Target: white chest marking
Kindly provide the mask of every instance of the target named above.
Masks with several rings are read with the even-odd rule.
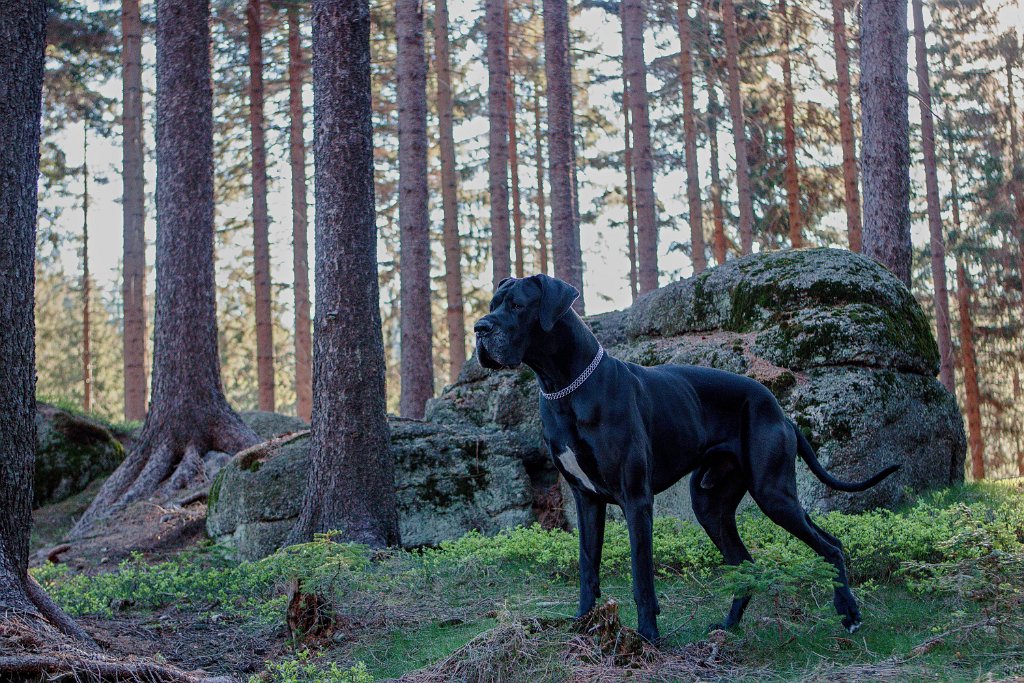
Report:
[[[567,449],[557,457],[559,460],[566,472],[570,474],[579,481],[580,484],[591,491],[596,493],[596,488],[589,478],[585,474],[580,467],[574,453],[571,449]]]

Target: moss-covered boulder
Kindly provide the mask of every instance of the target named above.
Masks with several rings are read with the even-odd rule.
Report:
[[[487,534],[532,521],[532,491],[520,456],[525,447],[515,434],[486,434],[476,428],[461,426],[453,427],[392,417],[390,421],[392,453],[396,463],[396,487],[400,529],[403,546],[435,545],[444,540],[456,538],[475,528]],[[300,510],[310,465],[309,435],[298,436],[280,445],[249,450],[235,457],[216,477],[211,488],[206,525],[211,538],[235,547],[241,556],[249,559],[265,556],[282,545]]]
[[[122,444],[108,426],[96,420],[75,414],[46,403],[38,403],[36,420],[37,440],[34,486],[34,503],[36,507],[58,502],[85,489],[90,482],[109,474],[123,461],[125,453]]]
[[[927,316],[906,287],[876,261],[841,249],[810,249],[751,255],[666,286],[640,298],[631,308],[588,318],[588,324],[614,357],[646,366],[673,363],[708,366],[753,377],[768,387],[813,443],[823,464],[838,477],[850,480],[862,479],[893,462],[904,465],[900,472],[868,492],[847,495],[824,487],[802,464],[797,467],[802,500],[812,509],[853,511],[904,503],[914,492],[962,480],[966,443],[962,420],[954,398],[937,382],[938,354]],[[482,428],[519,434],[525,443],[539,434],[538,396],[529,370],[488,372],[471,360],[459,380],[430,405],[429,414],[452,422],[461,420]],[[656,498],[656,513],[690,517],[688,484],[685,480]],[[572,522],[572,505],[565,510]],[[523,458],[537,458],[533,450]]]

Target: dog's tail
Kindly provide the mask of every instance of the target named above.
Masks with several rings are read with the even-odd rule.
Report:
[[[827,472],[818,460],[812,446],[798,427],[794,423],[793,427],[798,443],[798,453],[816,477],[831,488],[846,492],[856,492],[863,491],[874,486],[896,471],[900,469],[900,465],[890,465],[866,480],[856,483],[846,482],[837,479]]]

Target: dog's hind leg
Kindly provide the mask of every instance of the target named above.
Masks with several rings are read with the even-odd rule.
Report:
[[[735,516],[736,510],[746,490],[741,474],[737,471],[733,477],[717,479],[713,488],[709,489],[702,486],[703,474],[699,470],[691,476],[690,484],[692,505],[696,518],[722,554],[727,564],[738,565],[745,561],[753,561],[738,532]],[[739,622],[750,600],[750,595],[734,596],[731,607],[723,623],[714,625],[710,629],[720,628],[730,629]]]
[[[850,589],[843,551],[838,539],[819,529],[810,519],[806,512],[799,503],[794,483],[766,489],[752,490],[752,495],[759,506],[770,519],[802,541],[824,559],[833,565],[837,571],[836,584],[834,591],[834,605],[838,613],[843,617],[842,624],[852,633],[861,626],[861,617],[857,603]]]

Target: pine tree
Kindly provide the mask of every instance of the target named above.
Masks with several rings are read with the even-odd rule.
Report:
[[[734,145],[736,156],[736,178],[739,201],[739,224],[740,244],[743,255],[752,253],[753,233],[753,201],[749,167],[742,94],[740,90],[739,55],[739,42],[735,10],[733,0],[722,0],[721,5],[723,32],[725,37],[727,68],[727,78],[730,113],[732,122]]]
[[[837,89],[843,165],[845,208],[847,219],[847,230],[850,250],[858,252],[862,249],[860,195],[859,190],[856,152],[855,147],[848,44],[847,42],[844,0],[831,0],[833,21],[832,26],[834,48],[836,57]]]
[[[385,408],[384,366],[377,272],[377,238],[374,184],[371,79],[370,14],[368,0],[313,0],[314,145],[316,181],[316,327],[314,358],[314,398],[310,470],[299,518],[290,535],[290,542],[310,541],[314,533],[338,529],[343,539],[376,547],[397,544],[399,537],[394,485],[394,473]]]
[[[422,10],[419,0],[396,0],[395,7],[398,44],[399,160],[399,212],[401,231],[401,389],[400,408],[402,417],[422,419],[426,402],[433,394],[433,367],[430,286],[430,230],[427,179],[426,78]]]
[[[489,153],[488,163],[492,261],[492,282],[495,289],[501,280],[511,275],[508,167],[509,154],[508,139],[508,124],[509,118],[507,89],[509,80],[507,37],[505,26],[506,0],[485,0],[485,19],[487,35]]]
[[[145,303],[146,287],[145,238],[145,192],[142,91],[142,43],[143,29],[138,0],[122,0],[121,33],[123,152],[122,171],[123,193],[123,281],[122,290],[124,318],[123,357],[124,387],[124,419],[131,421],[144,419],[146,411],[146,361],[147,321]]]
[[[678,27],[681,45],[680,56],[680,71],[684,113],[685,158],[687,177],[687,193],[691,234],[691,255],[694,273],[699,274],[707,268],[704,239],[702,203],[699,184],[699,173],[697,159],[697,145],[696,108],[693,87],[693,43],[691,23],[689,15],[689,0],[678,0]]]
[[[785,181],[787,198],[790,244],[793,249],[803,247],[802,220],[800,206],[800,195],[799,174],[796,158],[796,134],[794,92],[790,48],[792,30],[786,0],[779,0],[778,6],[782,25],[782,38],[781,53],[783,77],[784,113]]]

